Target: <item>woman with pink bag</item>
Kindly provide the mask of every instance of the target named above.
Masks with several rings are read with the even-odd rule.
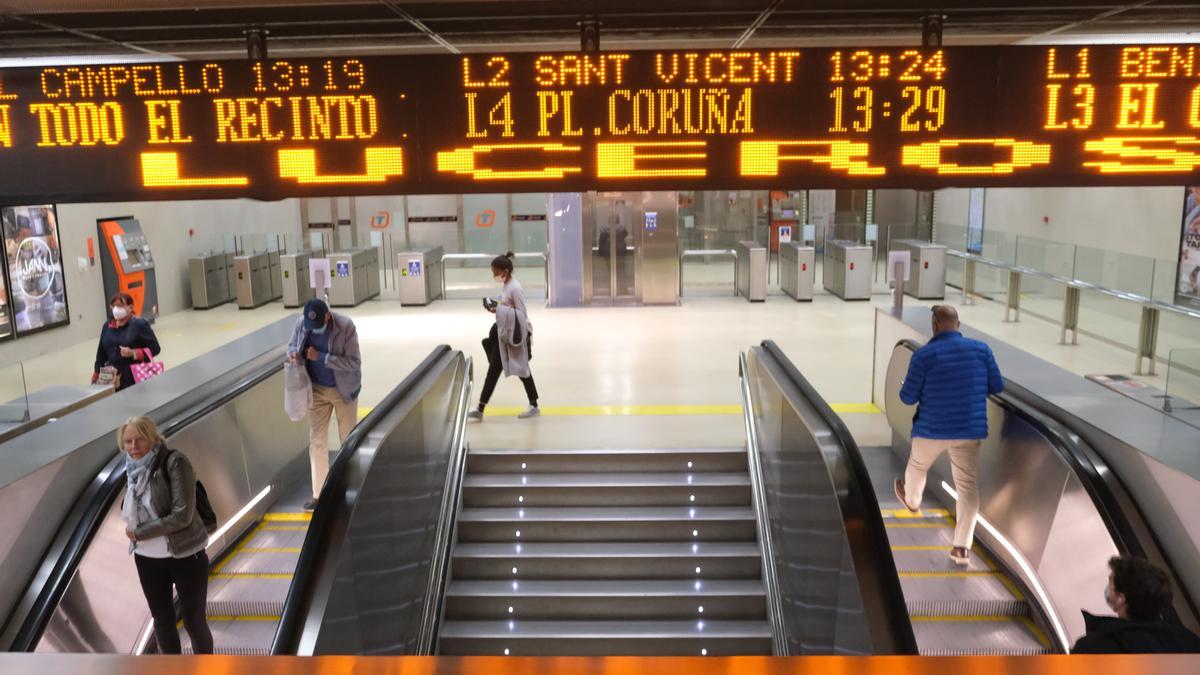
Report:
[[[162,371],[162,364],[153,362],[153,357],[161,352],[161,348],[149,322],[133,314],[134,299],[127,293],[118,293],[111,296],[109,304],[112,318],[103,326],[98,346],[92,382],[100,383],[102,371],[114,374],[116,391],[127,388]],[[135,377],[135,369],[141,377]]]

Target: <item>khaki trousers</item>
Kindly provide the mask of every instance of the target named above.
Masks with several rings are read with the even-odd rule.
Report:
[[[309,442],[313,499],[318,498],[329,471],[330,457],[328,436],[331,417],[336,413],[340,448],[357,422],[357,401],[345,402],[335,388],[325,387],[313,384],[312,388],[313,396],[309,413],[310,433]]]
[[[905,494],[909,507],[915,509],[920,507],[928,470],[943,452],[949,453],[955,490],[958,494],[956,510],[956,525],[953,542],[953,546],[970,549],[973,543],[973,537],[980,506],[980,499],[977,481],[977,470],[981,445],[981,440],[948,440],[913,438],[911,452],[904,476]]]

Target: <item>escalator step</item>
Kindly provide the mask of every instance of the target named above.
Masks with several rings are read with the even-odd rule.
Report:
[[[911,616],[927,617],[950,616],[1001,616],[1024,617],[1029,615],[1028,602],[1006,584],[1007,580],[998,573],[988,574],[950,572],[943,575],[930,575],[914,576],[910,573],[901,573],[901,584]]]
[[[978,655],[1027,656],[1051,653],[1049,642],[1027,619],[1007,617],[963,616],[920,618],[914,619],[913,626],[922,656],[955,656]]]

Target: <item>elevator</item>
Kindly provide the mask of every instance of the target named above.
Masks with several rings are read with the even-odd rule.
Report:
[[[627,191],[585,193],[582,200],[583,304],[597,306],[672,305],[678,302],[679,257],[678,250],[678,198],[676,192]]]

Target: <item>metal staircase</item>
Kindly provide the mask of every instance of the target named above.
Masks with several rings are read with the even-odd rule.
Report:
[[[698,655],[771,654],[771,641],[745,449],[587,450],[470,450],[467,467],[439,646],[440,654],[585,655]]]

